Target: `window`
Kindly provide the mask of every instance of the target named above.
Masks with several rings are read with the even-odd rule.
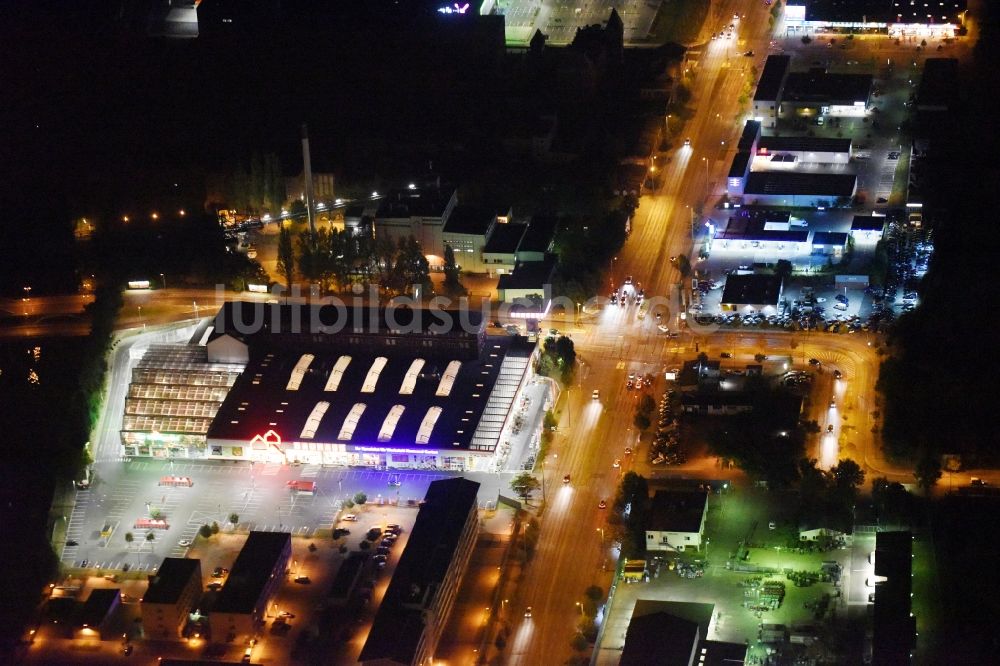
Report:
[[[346,369],[352,360],[350,356],[345,355],[339,357],[332,369],[330,375],[324,388],[324,391],[337,391]]]
[[[313,439],[317,431],[320,422],[330,406],[330,402],[320,401],[315,406],[307,420],[300,435],[301,439]]]
[[[285,390],[297,391],[309,366],[315,358],[312,354],[303,354],[300,358],[296,365],[292,371],[287,385]]]
[[[380,356],[374,360],[369,370],[364,383],[360,392],[367,393],[373,393],[375,389],[381,372],[387,363],[388,359]]]
[[[366,407],[364,403],[356,403],[345,418],[344,422],[340,431],[337,439],[348,441],[352,438],[354,431]]]
[[[399,394],[407,395],[412,394],[418,377],[425,363],[423,359],[418,358],[412,362],[404,378],[401,386],[399,390]]]
[[[441,397],[445,397],[449,396],[462,363],[458,361],[451,361],[446,368],[438,387],[436,391],[436,396]]]
[[[378,436],[378,442],[387,442],[391,440],[399,420],[405,409],[403,405],[396,404],[391,408],[384,421]]]
[[[416,444],[428,444],[433,429],[442,411],[442,407],[434,406],[429,408],[420,426],[416,439]]]

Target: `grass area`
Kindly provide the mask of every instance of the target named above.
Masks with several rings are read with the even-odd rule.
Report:
[[[663,0],[653,23],[650,33],[650,41],[660,44],[671,42],[684,45],[690,45],[696,43],[710,7],[710,0]]]

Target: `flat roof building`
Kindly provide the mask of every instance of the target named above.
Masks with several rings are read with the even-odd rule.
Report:
[[[681,551],[689,549],[700,549],[707,517],[708,493],[701,490],[656,490],[650,504],[648,523],[646,527],[646,550]]]
[[[752,274],[740,275],[730,274],[727,278],[721,301],[721,308],[726,311],[753,312],[765,312],[772,313],[776,310],[782,295],[783,278],[779,275],[769,274]]]
[[[757,159],[756,166],[787,168],[804,163],[826,163],[847,164],[850,160],[852,144],[851,139],[808,137],[783,137],[769,136],[759,139],[756,155]],[[788,161],[788,157],[794,158]]]
[[[760,122],[763,127],[772,128],[776,126],[778,115],[778,107],[780,103],[782,90],[789,71],[791,56],[785,55],[769,55],[766,60],[753,97],[753,110],[754,120]]]
[[[521,318],[538,318],[547,313],[551,302],[551,286],[554,279],[557,263],[555,255],[547,254],[543,260],[518,263],[511,273],[500,276],[497,286],[499,300],[503,303],[517,304],[519,306],[511,309],[510,315]]]
[[[118,637],[117,633],[112,631],[112,626],[121,603],[121,597],[119,588],[97,588],[92,590],[87,600],[83,605],[78,620],[76,630],[76,637],[81,639],[96,638],[102,640],[107,640]]]
[[[527,230],[528,226],[522,223],[509,223],[495,226],[483,250],[483,261],[489,272],[502,274],[512,271],[516,263],[516,253]]]
[[[286,578],[285,574],[291,555],[291,535],[286,532],[267,532],[251,531],[237,558],[209,616],[213,642],[219,643],[231,642],[240,638],[254,636],[256,624],[264,618],[268,603]]]
[[[908,532],[878,532],[876,538],[874,567],[875,587],[872,615],[872,665],[885,666],[910,663],[910,655],[916,644],[916,619],[911,612],[912,570],[912,534]]]
[[[831,31],[888,34],[895,37],[903,36],[952,37],[963,26],[967,4],[966,0],[937,0],[933,3],[878,0],[791,0],[785,8],[784,19],[789,32]]]
[[[918,112],[929,113],[948,112],[958,99],[959,85],[958,60],[954,58],[929,58],[925,61],[920,83],[917,92],[915,106]]]
[[[867,216],[857,215],[853,217],[850,233],[856,242],[872,243],[876,243],[882,238],[886,224],[886,217],[877,215]]]
[[[697,663],[697,647],[701,637],[699,624],[662,611],[641,616],[632,616],[629,621],[619,666],[648,666],[652,664],[660,664],[674,666],[692,666]]]
[[[148,638],[159,640],[180,640],[189,614],[201,596],[203,581],[199,559],[173,558],[165,558],[156,573],[150,577],[148,587],[142,599],[141,608],[142,623],[144,635]]]
[[[844,204],[844,199],[849,200],[855,195],[857,187],[857,177],[852,174],[830,173],[812,173],[773,171],[752,172],[747,176],[743,197],[746,203],[754,203],[760,205],[831,207]]]
[[[468,565],[478,532],[478,509],[477,494],[481,484],[462,478],[452,478],[431,483],[385,594],[358,660],[363,664],[396,665],[420,665],[432,662],[443,630],[447,623],[457,591]]]

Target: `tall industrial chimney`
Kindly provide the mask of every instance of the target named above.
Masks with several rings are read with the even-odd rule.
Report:
[[[309,143],[307,126],[304,122],[301,126],[301,135],[303,159],[303,173],[307,213],[307,217],[311,233],[315,234],[314,207],[313,180],[311,168],[311,164]]]

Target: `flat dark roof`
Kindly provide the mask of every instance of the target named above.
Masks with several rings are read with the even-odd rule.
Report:
[[[775,223],[779,225],[788,225],[790,218],[790,212],[756,207],[750,207],[741,209],[730,217],[724,230],[716,232],[715,239],[720,240],[766,241],[773,242],[806,242],[808,238],[808,230],[792,229],[765,229],[767,223]]]
[[[346,559],[342,562],[336,574],[327,596],[334,599],[343,599],[349,594],[357,579],[359,574],[365,563],[369,558],[369,554],[361,551],[356,551],[349,554]]]
[[[774,101],[778,99],[791,61],[791,55],[768,55],[754,95],[754,101]]]
[[[224,303],[214,319],[211,340],[225,333],[244,340],[289,334],[314,339],[318,335],[332,339],[343,340],[343,336],[351,334],[385,335],[430,334],[436,337],[446,336],[476,339],[484,323],[482,312],[470,308],[464,311],[383,307],[375,308],[350,306],[341,308],[328,304],[300,303],[266,303],[242,301]]]
[[[421,636],[424,630],[423,611],[429,604],[452,564],[455,552],[470,513],[477,505],[477,494],[481,484],[459,477],[431,482],[420,509],[406,545],[374,620],[366,642],[359,656],[361,662],[384,659],[408,664],[412,662]],[[447,618],[436,618],[441,623]]]
[[[699,654],[697,655],[699,666],[739,666],[745,663],[748,647],[744,644],[707,640],[703,640],[699,645]]]
[[[810,195],[838,197],[842,196],[849,197],[855,193],[857,176],[849,174],[761,171],[748,174],[743,192],[748,195]]]
[[[540,290],[547,284],[551,284],[556,266],[556,256],[547,254],[543,261],[524,262],[517,264],[513,272],[500,276],[497,286],[497,290],[510,289],[531,289],[536,288]]]
[[[78,625],[93,628],[101,624],[115,605],[120,599],[120,590],[116,588],[96,588],[91,593],[87,600],[83,605],[79,618]]]
[[[552,245],[558,221],[556,215],[533,215],[518,248],[518,252],[548,252]]]
[[[696,532],[700,530],[703,513],[707,502],[707,493],[702,491],[678,490],[657,490],[654,494],[650,507],[648,530],[655,531]]]
[[[443,228],[444,233],[475,235],[485,236],[496,219],[496,211],[489,208],[467,205],[457,205],[450,214]]]
[[[258,603],[260,596],[272,575],[275,566],[284,550],[290,548],[291,534],[284,532],[269,532],[251,531],[233,566],[216,602],[213,612],[224,613],[251,613]]]
[[[916,103],[917,109],[947,109],[957,101],[959,84],[958,73],[958,60],[953,58],[928,58],[925,62],[921,80],[917,92]]]
[[[868,102],[873,85],[873,76],[868,74],[827,73],[824,68],[814,68],[806,72],[794,72],[787,75],[782,95],[782,102],[852,105],[856,102]]]
[[[525,340],[513,337],[490,336],[484,343],[483,352],[476,357],[406,348],[395,350],[390,346],[367,352],[331,346],[289,349],[276,345],[251,354],[250,362],[231,389],[208,430],[208,440],[248,441],[272,429],[285,441],[313,442],[319,445],[347,446],[349,450],[363,450],[370,447],[415,452],[479,449],[475,438],[493,389],[513,390],[522,377],[500,377],[506,358],[528,359],[533,348]],[[307,350],[313,357],[296,390],[288,389],[292,372]],[[448,394],[437,395],[449,367],[457,368]],[[309,419],[318,413],[312,439],[302,436]],[[326,388],[339,363],[340,378],[335,391]],[[382,359],[374,384],[363,390],[378,359]],[[432,423],[423,442],[416,441],[426,418]],[[391,413],[397,416],[396,424],[383,438],[383,430]],[[354,425],[347,440],[338,439],[350,420]],[[410,393],[400,392],[408,376],[413,385]],[[484,446],[491,451],[496,442],[492,439]],[[321,403],[326,403],[325,412],[315,412]],[[424,359],[423,365],[413,366],[417,359]]]
[[[749,150],[739,150],[734,156],[729,173],[729,178],[742,178],[747,172],[751,157],[751,154]]]
[[[815,245],[834,245],[841,246],[846,245],[848,236],[848,234],[844,232],[824,232],[818,231],[814,233],[812,244]]]
[[[652,664],[673,665],[689,664],[693,654],[697,663],[695,650],[699,637],[699,624],[664,612],[659,612],[637,617],[633,614],[629,622],[619,664],[623,666],[648,666]]]
[[[727,278],[722,297],[721,302],[725,304],[747,305],[760,304],[777,305],[781,290],[782,280],[781,276],[768,274],[731,275]]]
[[[484,253],[501,253],[512,254],[516,252],[527,229],[527,225],[520,223],[508,223],[506,224],[497,224],[494,228],[483,250]]]
[[[909,663],[909,654],[915,645],[916,637],[915,618],[911,616],[911,606],[912,536],[910,532],[880,532],[876,534],[875,559],[875,574],[887,578],[875,585],[875,597],[872,612],[872,664],[887,664]]]
[[[747,120],[737,147],[739,151],[747,151],[752,150],[753,143],[760,138],[761,130],[761,122],[753,120]]]
[[[885,227],[887,218],[883,216],[854,216],[851,227],[851,231],[883,231]]]
[[[149,585],[142,599],[142,603],[173,604],[178,600],[185,587],[196,572],[200,573],[200,560],[183,558],[165,558],[156,573],[150,580]]]
[[[455,189],[451,187],[436,188],[395,190],[380,199],[375,219],[420,217],[437,218],[444,217],[448,204]]]
[[[787,151],[792,152],[827,152],[846,153],[850,152],[852,142],[850,138],[845,139],[812,137],[790,137],[764,136],[758,142],[758,152],[762,154]]]

